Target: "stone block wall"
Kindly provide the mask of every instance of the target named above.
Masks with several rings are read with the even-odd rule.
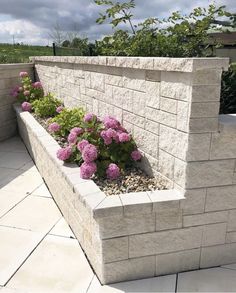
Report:
[[[19,84],[19,73],[22,71],[28,71],[31,76],[33,73],[33,64],[0,64],[0,141],[4,140],[16,134],[17,126],[15,113],[12,107],[13,103],[16,102],[16,98],[12,97],[10,93],[13,87]]]
[[[51,91],[63,100],[66,106],[81,106],[101,116],[113,115],[120,119],[124,126],[131,131],[139,147],[144,152],[146,160],[141,164],[147,171],[166,179],[170,187],[179,190],[185,197],[178,207],[156,210],[153,204],[151,210],[140,205],[133,206],[131,212],[124,204],[125,200],[120,196],[121,207],[115,202],[112,214],[99,216],[95,221],[99,226],[99,236],[101,247],[105,282],[114,282],[120,280],[139,278],[231,263],[236,261],[236,182],[235,178],[236,148],[236,117],[232,115],[219,115],[221,71],[228,68],[228,59],[208,58],[135,58],[113,57],[34,57],[36,72],[46,91]],[[152,194],[148,197],[152,200]]]

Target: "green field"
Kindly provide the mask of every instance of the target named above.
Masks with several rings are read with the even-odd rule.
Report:
[[[51,56],[53,55],[53,51],[52,47],[41,46],[21,45],[1,44],[0,42],[0,64],[7,63],[16,63],[29,62],[29,57],[32,56]],[[63,56],[79,56],[81,55],[81,51],[77,48],[73,49],[69,48],[58,48],[57,46],[56,51],[56,55]]]

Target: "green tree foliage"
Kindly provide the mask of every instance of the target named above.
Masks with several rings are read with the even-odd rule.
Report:
[[[95,0],[96,5],[104,5],[108,7],[102,15],[97,19],[97,23],[101,24],[107,21],[111,24],[113,28],[117,27],[120,23],[126,23],[130,28],[126,30],[116,30],[113,35],[104,37],[103,40],[96,42],[98,53],[102,55],[135,56],[157,56],[180,57],[200,57],[212,55],[212,48],[209,48],[207,31],[217,26],[216,19],[223,17],[227,19],[230,26],[235,20],[234,15],[226,11],[224,6],[217,7],[213,4],[206,8],[196,7],[192,12],[187,15],[183,15],[179,11],[173,12],[171,16],[165,19],[149,18],[135,26],[132,21],[133,16],[132,11],[135,7],[134,0],[123,3],[113,1],[99,0]]]

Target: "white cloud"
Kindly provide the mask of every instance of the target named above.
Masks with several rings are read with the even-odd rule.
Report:
[[[17,41],[32,44],[48,44],[48,34],[56,24],[59,24],[62,30],[66,32],[75,30],[84,36],[88,36],[92,41],[112,32],[111,26],[107,24],[99,25],[95,23],[96,19],[99,15],[99,12],[104,11],[104,7],[95,5],[93,0],[31,0],[0,0],[1,4],[0,19],[0,42],[11,42],[13,34]],[[197,0],[193,1],[189,0],[136,0],[136,8],[133,13],[135,16],[134,23],[138,23],[142,20],[148,17],[158,17],[160,18],[168,16],[175,10],[179,10],[183,13],[187,13],[197,6],[205,7],[212,3],[212,0]],[[235,10],[235,0],[215,0],[218,5],[225,4],[231,11]],[[116,0],[119,1],[126,1],[124,0]]]
[[[7,42],[12,43],[14,37],[15,42],[17,43],[21,43],[21,42],[29,44],[40,44],[47,45],[48,41],[47,38],[43,37],[42,36],[44,32],[45,34],[47,30],[43,29],[39,29],[39,27],[33,24],[33,23],[26,20],[6,20],[8,21],[4,21],[0,22],[0,42]]]

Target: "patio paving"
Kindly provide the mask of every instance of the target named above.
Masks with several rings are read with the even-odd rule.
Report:
[[[157,292],[236,292],[236,264],[228,265],[216,268],[194,271],[147,279],[114,284],[107,286],[102,286],[90,266],[79,244],[70,228],[65,221],[23,144],[18,136],[0,143],[0,261],[0,293],[31,293],[38,292],[42,293],[53,292],[61,293],[66,292],[88,293]]]

